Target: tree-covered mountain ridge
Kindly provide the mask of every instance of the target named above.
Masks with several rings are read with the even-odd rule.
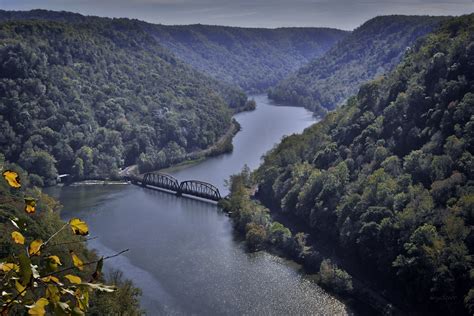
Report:
[[[279,28],[275,29],[234,27],[205,25],[168,25],[154,24],[136,20],[122,19],[134,23],[156,39],[160,45],[172,52],[175,56],[196,69],[221,81],[236,85],[251,93],[262,92],[286,77],[291,73],[315,58],[322,55],[341,39],[351,32],[328,28],[307,27],[303,28]],[[94,21],[106,19],[92,16],[85,16],[76,13],[41,10],[29,11],[0,11],[0,20],[22,20],[26,19],[51,20],[75,23],[94,23]]]
[[[354,98],[300,135],[289,136],[265,156],[263,165],[256,172],[259,198],[273,210],[305,222],[311,231],[330,237],[372,277],[372,281],[402,297],[407,309],[415,313],[443,315],[472,315],[474,311],[473,255],[474,247],[474,152],[474,14],[444,21],[439,29],[414,45],[393,72],[361,87]]]
[[[171,51],[179,58],[201,71],[223,81],[235,84],[250,93],[264,92],[295,71],[313,59],[322,55],[350,32],[327,28],[286,28],[268,29],[229,27],[205,25],[172,26],[158,25],[148,25],[151,34],[158,39],[160,43]]]
[[[432,31],[446,17],[412,16],[393,15],[376,17],[364,23],[350,34],[341,40],[322,56],[313,60],[279,83],[269,91],[269,96],[277,101],[305,107],[319,114],[332,110],[357,92],[361,84],[393,70],[400,61],[408,49],[414,44],[416,40]]]
[[[229,106],[236,108],[245,105],[246,97],[243,92],[203,75],[177,59],[132,20],[97,19],[84,23],[71,23],[52,21],[8,21],[0,23],[0,124],[2,132],[0,136],[0,149],[9,161],[16,162],[29,171],[36,185],[53,184],[58,173],[70,173],[77,179],[109,176],[116,173],[120,167],[136,163],[145,169],[159,168],[178,161],[188,153],[211,146],[231,127],[231,113]]]

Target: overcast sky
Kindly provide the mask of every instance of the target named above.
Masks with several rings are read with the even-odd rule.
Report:
[[[474,12],[474,0],[285,0],[139,0],[0,0],[0,8],[7,10],[27,10],[37,8],[70,11],[88,15],[135,18],[155,23],[170,24],[191,24],[195,23],[253,27],[308,26],[325,26],[346,29],[353,29],[374,16],[392,14],[451,15],[459,15]]]

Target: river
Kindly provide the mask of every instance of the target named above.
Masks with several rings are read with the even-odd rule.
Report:
[[[128,185],[84,185],[49,189],[48,193],[58,198],[64,206],[63,218],[79,217],[88,223],[92,235],[99,238],[89,241],[89,246],[102,255],[108,255],[130,247],[130,252],[105,262],[105,269],[118,269],[144,291],[141,302],[148,315],[239,315],[243,314],[260,315],[345,315],[350,313],[346,306],[299,272],[295,264],[265,252],[247,253],[242,242],[235,238],[230,219],[214,204],[188,198],[180,198],[170,194]],[[209,182],[218,187],[223,195],[228,194],[224,179],[237,172],[246,164],[253,169],[259,165],[261,156],[278,142],[282,136],[300,132],[316,121],[310,112],[300,107],[274,106],[264,95],[254,96],[257,104],[257,110],[234,115],[243,128],[233,139],[234,152],[207,159],[198,164],[170,171],[179,181],[195,179]]]

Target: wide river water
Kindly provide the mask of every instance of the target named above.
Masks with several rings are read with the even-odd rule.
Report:
[[[297,266],[283,259],[265,252],[247,253],[243,244],[235,237],[230,219],[214,204],[130,185],[84,185],[48,189],[48,193],[58,198],[64,206],[62,214],[64,218],[79,217],[88,223],[92,235],[99,238],[89,241],[88,245],[102,255],[109,255],[129,247],[129,252],[106,262],[105,269],[119,269],[143,291],[142,304],[148,315],[239,315],[243,314],[260,315],[345,315],[349,313],[347,307],[300,273]],[[233,139],[234,149],[232,153],[210,158],[200,163],[169,172],[180,181],[195,179],[209,182],[218,187],[224,196],[228,191],[223,182],[232,174],[239,172],[246,163],[252,170],[258,166],[262,155],[274,146],[285,135],[301,132],[315,121],[312,113],[302,108],[272,105],[265,95],[254,96],[257,104],[256,111],[241,113],[234,116],[243,128]]]

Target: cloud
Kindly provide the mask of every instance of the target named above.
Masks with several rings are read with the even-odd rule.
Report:
[[[474,0],[243,0],[239,1],[233,0],[34,0],[0,0],[0,8],[22,10],[37,8],[72,11],[84,14],[114,17],[127,17],[140,19],[155,23],[170,24],[191,24],[195,23],[228,25],[254,27],[303,26],[326,26],[345,29],[353,29],[374,16],[392,14],[457,15],[474,12]]]
[[[219,14],[213,15],[214,18],[219,19],[236,18],[252,16],[257,14],[257,12],[253,11],[255,12],[241,12],[231,13]]]

